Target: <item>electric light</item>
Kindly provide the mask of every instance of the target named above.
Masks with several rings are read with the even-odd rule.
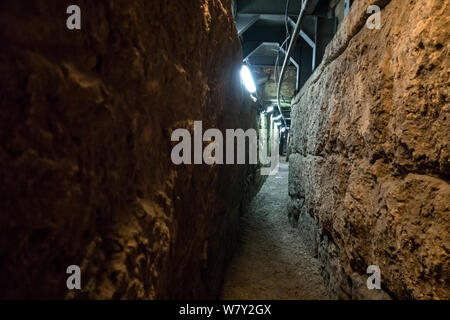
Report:
[[[243,65],[240,72],[241,78],[247,90],[251,93],[255,93],[256,91],[256,87],[251,73],[249,68],[245,65]]]

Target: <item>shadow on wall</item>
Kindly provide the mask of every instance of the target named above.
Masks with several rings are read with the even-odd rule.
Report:
[[[102,1],[78,0],[82,16],[81,30],[67,30],[66,24],[68,1],[50,0],[32,0],[25,2],[8,0],[0,2],[0,37],[3,41],[0,56],[0,79],[2,112],[0,118],[0,156],[2,164],[0,194],[0,298],[56,298],[123,299],[212,298],[217,296],[225,262],[232,251],[237,217],[241,208],[258,184],[257,168],[248,166],[176,166],[171,163],[171,132],[179,127],[192,130],[193,120],[202,120],[205,126],[222,129],[255,127],[259,114],[253,104],[243,101],[239,75],[242,57],[240,45],[233,23],[230,1]],[[82,274],[82,290],[68,292],[66,285],[68,265],[80,265]]]

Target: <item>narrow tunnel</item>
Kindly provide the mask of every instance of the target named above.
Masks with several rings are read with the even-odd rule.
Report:
[[[32,299],[73,300],[446,300],[450,299],[450,160],[449,82],[450,66],[450,0],[113,0],[32,0],[26,1],[0,0],[0,160],[0,300]]]
[[[319,264],[309,252],[297,231],[290,227],[287,217],[288,187],[288,164],[282,157],[278,174],[269,177],[251,203],[241,221],[241,236],[238,247],[232,260],[225,278],[221,298],[228,300],[249,300],[283,299],[287,300],[310,299],[327,299],[328,295],[319,270]]]

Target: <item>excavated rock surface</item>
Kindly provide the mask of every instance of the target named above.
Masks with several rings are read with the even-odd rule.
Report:
[[[241,128],[256,127],[256,106],[241,101],[239,70],[242,56],[228,0],[155,0],[75,1],[81,8],[82,30],[69,31],[66,27],[68,1],[53,0],[7,1],[0,2],[0,102],[2,110],[0,117],[0,298],[212,298],[217,296],[225,262],[232,251],[240,207],[252,194],[257,168],[248,166],[173,165],[171,161],[171,132],[179,127],[193,130],[193,120],[203,120],[203,128]],[[82,266],[82,291],[69,291],[66,287],[66,268],[73,264]]]
[[[292,223],[298,226],[304,239],[317,257],[331,297],[336,298],[349,298],[450,299],[449,259],[450,243],[450,177],[449,150],[450,133],[449,58],[450,2],[439,0],[422,1],[414,0],[356,1],[327,50],[323,61],[293,102],[293,117],[289,193],[291,197],[289,213]],[[382,9],[382,30],[370,30],[364,26],[367,18],[366,9],[373,4],[378,4]],[[368,290],[366,269],[370,265],[378,265],[381,270],[382,290]]]
[[[248,210],[241,219],[240,225],[241,229],[238,247],[227,271],[221,297],[226,300],[245,299],[285,299],[289,300],[310,299],[328,299],[327,292],[320,275],[318,262],[309,252],[296,230],[289,225],[286,212],[288,199],[288,166],[287,162],[281,162],[279,172],[275,175],[269,177],[259,192],[250,204]]]
[[[277,98],[277,81],[275,81],[274,67],[264,66],[252,66],[252,72],[258,87],[258,89],[261,93],[261,98],[266,101],[273,100]],[[292,99],[295,95],[297,76],[297,70],[295,66],[288,67],[282,83],[282,86],[280,90],[280,95],[285,99]]]

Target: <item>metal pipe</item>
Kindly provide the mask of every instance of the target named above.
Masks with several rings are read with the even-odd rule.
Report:
[[[277,103],[278,109],[282,117],[283,123],[286,127],[286,122],[284,117],[281,111],[280,102],[280,92],[283,79],[293,51],[296,42],[300,33],[300,29],[302,21],[304,17],[305,10],[309,0],[302,0],[302,4],[301,8],[295,28],[287,51],[281,71],[278,84],[277,91]]]

